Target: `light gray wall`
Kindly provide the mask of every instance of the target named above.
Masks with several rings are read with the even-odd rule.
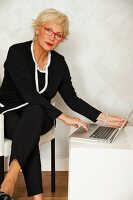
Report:
[[[58,9],[62,11],[68,15],[70,19],[70,30],[71,34],[68,40],[63,43],[57,50],[60,53],[64,55],[69,66],[73,80],[73,84],[79,96],[81,97],[89,103],[105,112],[126,116],[129,110],[133,108],[133,92],[132,88],[133,84],[133,38],[133,0],[71,0],[62,0],[64,1],[56,0],[22,0],[24,1],[16,0],[0,0],[0,70],[3,74],[3,64],[6,57],[7,49],[14,43],[26,41],[31,39],[33,35],[31,25],[32,19],[36,17],[39,12],[44,9],[50,7]],[[56,136],[56,155],[59,161],[57,169],[67,170],[68,148],[68,138],[70,134],[74,129],[69,127],[58,121],[57,123]],[[58,94],[55,99],[56,101],[56,106],[68,115],[80,117],[86,121],[89,120],[73,112],[66,106]],[[41,154],[42,160],[49,159],[49,145],[41,147]],[[42,167],[45,168],[45,160]]]

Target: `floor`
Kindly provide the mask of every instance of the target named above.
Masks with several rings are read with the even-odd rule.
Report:
[[[68,172],[62,171],[64,172],[60,171],[62,172],[56,172],[56,189],[55,193],[51,193],[50,186],[50,172],[42,172],[43,179],[44,197],[45,200],[68,200],[67,195],[68,197]],[[28,198],[27,196],[26,189],[24,181],[23,175],[20,173],[16,186],[15,190],[14,199],[15,200],[30,200],[33,198]]]

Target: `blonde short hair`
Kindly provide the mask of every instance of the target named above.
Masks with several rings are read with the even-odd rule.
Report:
[[[66,40],[69,34],[69,23],[68,16],[59,11],[55,9],[49,8],[50,9],[46,9],[39,13],[38,17],[34,20],[33,21],[32,25],[33,25],[34,30],[41,27],[42,24],[55,21],[57,23],[61,25],[62,25],[64,34],[64,37]]]

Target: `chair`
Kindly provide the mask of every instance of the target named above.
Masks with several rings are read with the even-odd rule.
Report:
[[[4,178],[4,168],[5,170],[4,162],[5,158],[10,156],[11,150],[11,145],[12,141],[8,139],[4,138],[4,115],[2,114],[0,114],[0,186]],[[49,132],[41,136],[40,139],[39,145],[46,143],[51,141],[51,192],[55,192],[55,128],[52,128]]]

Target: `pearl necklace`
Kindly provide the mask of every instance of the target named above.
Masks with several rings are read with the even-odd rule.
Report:
[[[35,77],[36,89],[38,92],[39,93],[41,94],[42,93],[45,91],[48,85],[48,68],[50,64],[51,60],[51,52],[48,52],[48,57],[47,62],[43,68],[45,69],[41,70],[40,70],[35,60],[33,50],[33,43],[32,41],[31,48],[32,58],[33,58],[35,65]],[[39,91],[39,86],[38,77],[38,70],[43,73],[45,74],[45,84],[43,89]]]
[[[44,68],[39,68],[38,62],[37,64],[36,62],[37,66],[37,69],[42,72],[46,70],[45,69],[49,66],[50,54],[50,52],[48,52],[47,59],[44,66],[42,67]]]

